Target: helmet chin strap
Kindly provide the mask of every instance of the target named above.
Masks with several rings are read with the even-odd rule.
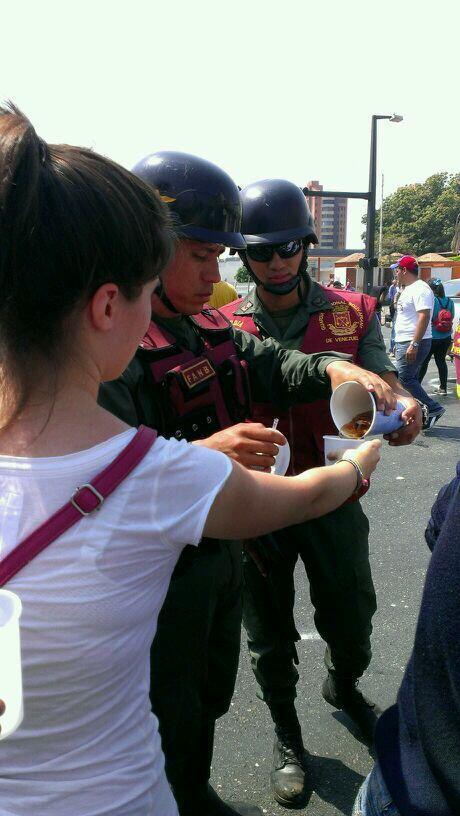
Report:
[[[240,257],[249,274],[256,285],[261,287],[266,291],[273,294],[282,296],[291,293],[297,286],[298,290],[299,300],[303,300],[302,286],[301,288],[302,281],[308,285],[308,275],[307,271],[308,265],[308,249],[304,247],[302,257],[297,274],[287,281],[280,284],[271,284],[260,281],[251,268],[248,261],[246,252],[240,252]]]
[[[158,297],[162,303],[166,306],[168,310],[172,311],[175,314],[181,314],[170,300],[166,294],[165,288],[162,280],[160,278],[159,283],[154,292]]]
[[[279,284],[261,283],[259,281],[259,285],[266,291],[278,295],[284,295],[288,294],[294,290],[300,284],[301,278],[300,274],[298,274],[289,279],[289,280]]]

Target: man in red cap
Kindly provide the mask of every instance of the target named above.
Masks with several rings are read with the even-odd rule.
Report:
[[[401,385],[416,399],[426,406],[424,427],[429,430],[441,417],[446,411],[439,403],[429,397],[418,380],[419,371],[430,350],[432,334],[431,321],[434,305],[434,296],[429,286],[418,277],[418,264],[413,256],[405,255],[398,260],[396,271],[397,282],[403,289],[396,306],[395,334],[395,361]]]

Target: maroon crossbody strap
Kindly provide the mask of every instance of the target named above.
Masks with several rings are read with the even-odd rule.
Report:
[[[37,555],[84,516],[86,516],[99,509],[104,501],[131,472],[149,451],[157,436],[156,431],[141,425],[135,436],[113,461],[89,483],[77,488],[70,500],[46,521],[15,547],[0,563],[0,588]]]

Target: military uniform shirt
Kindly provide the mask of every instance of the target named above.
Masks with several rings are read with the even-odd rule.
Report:
[[[304,354],[299,351],[282,348],[274,339],[268,338],[263,341],[246,332],[233,327],[233,337],[238,357],[247,360],[253,401],[277,403],[282,408],[295,404],[329,397],[331,393],[330,382],[325,370],[331,362],[338,360],[351,360],[350,355],[335,352]],[[148,355],[140,349],[121,377],[112,382],[102,384],[99,395],[99,403],[128,424],[136,426],[142,423],[161,431],[168,426],[161,413],[161,406],[154,396],[155,387],[147,363]],[[155,322],[174,336],[179,346],[187,349],[200,355],[203,345],[199,330],[187,316],[168,319],[161,319],[155,316]]]
[[[239,309],[247,314],[252,314],[254,321],[261,330],[262,336],[270,336],[282,344],[283,348],[299,350],[302,344],[311,314],[320,311],[330,311],[332,307],[322,292],[322,287],[314,281],[310,281],[304,300],[291,308],[274,313],[270,313],[262,303],[255,289],[246,297]],[[397,371],[387,355],[379,322],[377,318],[370,321],[369,325],[358,346],[359,361],[363,368],[374,373],[381,374],[385,372],[391,372],[397,375]],[[250,304],[249,308],[244,308]]]

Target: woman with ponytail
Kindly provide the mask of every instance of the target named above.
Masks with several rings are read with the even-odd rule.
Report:
[[[118,377],[131,359],[149,324],[152,292],[175,247],[166,207],[151,189],[120,166],[87,149],[45,143],[17,107],[0,107],[0,573],[14,552],[20,560],[22,544],[61,507],[66,508],[76,488],[94,503],[86,511],[77,497],[69,505],[79,519],[3,584],[22,599],[21,627],[25,717],[17,731],[0,742],[0,816],[64,816],[176,816],[177,809],[166,779],[157,721],[149,707],[149,650],[172,571],[185,544],[199,544],[201,537],[248,538],[330,511],[345,501],[376,466],[379,456],[378,442],[365,443],[337,466],[317,469],[290,479],[246,471],[222,454],[206,448],[158,438],[106,501],[91,484],[104,468],[115,473],[115,464],[138,436],[134,430],[96,404],[100,383]],[[246,519],[240,513],[242,505],[252,508]]]

